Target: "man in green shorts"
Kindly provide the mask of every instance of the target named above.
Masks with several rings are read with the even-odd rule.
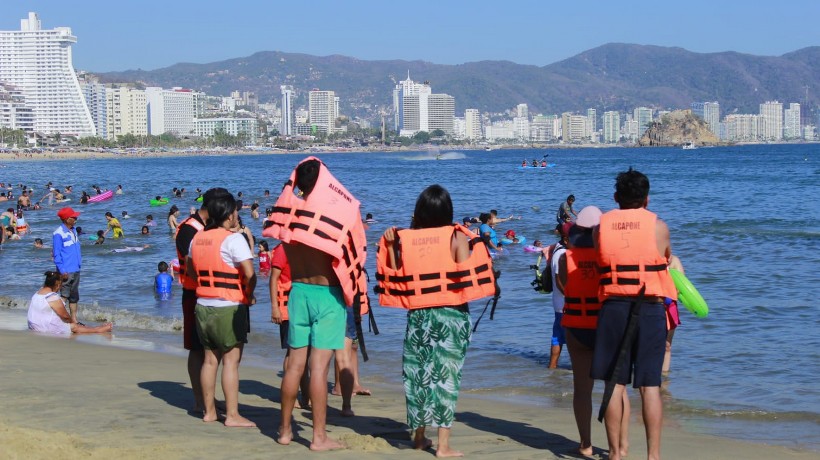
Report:
[[[307,243],[294,243],[283,243],[291,271],[292,287],[288,300],[289,327],[288,340],[290,355],[282,384],[281,422],[278,443],[288,445],[293,439],[291,420],[301,377],[308,360],[308,347],[310,347],[310,394],[313,418],[313,438],[309,448],[316,451],[329,450],[344,447],[340,442],[327,437],[326,430],[327,396],[327,381],[330,361],[335,351],[344,348],[346,321],[345,303],[342,289],[332,266],[334,257],[311,246]],[[319,176],[320,162],[313,160],[301,163],[296,170],[296,185],[305,200],[313,190]]]

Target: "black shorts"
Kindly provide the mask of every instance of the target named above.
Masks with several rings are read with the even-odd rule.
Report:
[[[644,387],[661,386],[661,373],[666,343],[666,313],[663,303],[644,303],[640,311],[636,336],[631,349],[626,355],[626,361],[615,379],[616,383],[626,385],[634,380],[633,387],[637,388]],[[620,300],[604,301],[599,315],[591,373],[592,379],[607,380],[613,372],[629,317],[632,301]]]
[[[567,333],[572,335],[575,339],[585,347],[591,350],[595,348],[596,340],[596,329],[566,328],[565,328]]]
[[[183,289],[182,298],[183,324],[183,336],[184,348],[187,350],[202,350],[203,347],[199,338],[196,325],[195,308],[197,299],[195,290],[191,290]]]
[[[288,340],[288,336],[289,320],[284,320],[279,324],[280,334],[280,344],[282,349],[289,349]]]

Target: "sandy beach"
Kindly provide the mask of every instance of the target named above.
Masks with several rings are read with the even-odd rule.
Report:
[[[244,365],[240,369],[240,411],[259,425],[256,429],[229,429],[218,423],[206,424],[188,412],[191,404],[184,357],[117,347],[118,339],[98,336],[73,339],[46,337],[23,331],[0,331],[0,347],[6,351],[0,361],[2,412],[0,416],[0,459],[103,458],[133,459],[152,458],[267,458],[283,456],[318,455],[339,459],[402,457],[431,458],[434,453],[412,451],[404,419],[404,400],[400,386],[373,386],[374,397],[354,397],[355,418],[340,417],[341,398],[330,396],[328,432],[350,446],[345,450],[313,455],[307,447],[310,430],[309,412],[295,410],[296,443],[283,447],[274,442],[278,424],[280,375],[274,372]],[[464,395],[460,399],[451,444],[471,458],[513,458],[520,459],[567,458],[576,444],[575,424],[570,411],[488,400]],[[663,457],[677,459],[697,458],[702,459],[815,459],[816,453],[687,433],[666,419],[663,436]],[[645,458],[643,429],[633,411],[630,458]],[[603,425],[593,422],[593,439],[597,458],[606,458]]]

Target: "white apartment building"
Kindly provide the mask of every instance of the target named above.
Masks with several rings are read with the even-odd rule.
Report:
[[[290,136],[294,134],[295,114],[293,105],[294,93],[293,87],[288,85],[280,85],[281,96],[280,123],[279,130],[280,136]]]
[[[453,97],[446,94],[430,94],[427,98],[427,129],[421,129],[424,131],[431,132],[436,130],[440,130],[444,131],[446,135],[454,135],[454,129],[455,103]]]
[[[482,132],[481,117],[479,111],[476,109],[465,109],[465,138],[472,140],[479,140],[483,138]]]
[[[628,114],[626,116],[626,120],[623,125],[623,137],[632,142],[637,142],[642,132],[638,121],[634,119],[632,115]]]
[[[513,122],[510,120],[501,120],[485,127],[485,138],[489,141],[494,142],[500,140],[511,140],[515,139],[515,131]]]
[[[592,108],[588,108],[586,112],[587,123],[585,129],[586,127],[585,137],[591,140],[595,140],[597,133],[597,113],[596,109]]]
[[[457,139],[466,139],[466,120],[462,117],[453,117],[453,137]]]
[[[645,107],[638,107],[633,110],[633,119],[638,122],[638,137],[642,136],[648,128],[650,123],[652,123],[653,119],[653,109]]]
[[[783,104],[777,101],[768,101],[760,105],[760,114],[763,123],[762,130],[759,135],[761,140],[774,141],[783,139]]]
[[[309,93],[309,122],[317,131],[332,134],[335,129],[335,121],[338,116],[338,101],[334,91],[311,90]]]
[[[516,117],[522,118],[529,119],[528,105],[525,103],[521,103],[516,106]]]
[[[528,141],[530,137],[530,123],[527,117],[514,117],[513,122],[515,134],[515,138],[520,141]]]
[[[802,138],[801,121],[801,107],[799,103],[791,103],[788,109],[784,109],[784,139],[798,139]]]
[[[7,85],[0,82],[0,128],[25,131],[26,133],[30,133],[34,131],[34,116],[33,111],[30,107],[26,105],[24,93],[21,90],[11,85]]]
[[[106,88],[107,139],[116,141],[119,136],[130,134],[136,136],[147,136],[149,132],[148,105],[146,91],[126,86]]]
[[[240,118],[220,117],[218,118],[203,118],[194,120],[195,134],[201,137],[208,137],[212,136],[219,130],[233,136],[246,136],[246,140],[251,144],[255,143],[257,139],[258,125],[256,118]]]
[[[70,135],[81,137],[96,135],[91,115],[85,103],[73,65],[71,46],[78,40],[68,27],[59,27],[49,30],[43,30],[39,19],[36,13],[30,12],[27,19],[22,19],[20,31],[0,31],[0,81],[13,85],[22,91],[27,105],[31,107],[34,118],[34,130],[40,133]]]
[[[603,114],[602,120],[603,122],[603,138],[605,143],[619,143],[621,136],[620,113],[616,111],[608,111]]]
[[[720,128],[720,104],[715,100],[714,102],[695,102],[691,104],[692,113],[701,118],[707,123],[709,130],[715,134],[719,134]]]
[[[81,75],[79,81],[85,102],[91,115],[96,132],[96,136],[104,139],[108,139],[107,97],[106,95],[107,89],[105,85],[100,83],[98,79],[89,75]]]
[[[744,114],[733,114],[725,116],[724,122],[726,131],[726,140],[733,141],[756,141],[762,138],[762,134],[765,129],[765,121],[762,115]]]
[[[145,90],[148,106],[148,128],[149,134],[156,136],[166,133],[171,133],[183,136],[194,132],[193,120],[197,117],[200,94],[190,90],[177,87],[167,90],[160,87],[149,87]]]
[[[558,137],[555,132],[555,122],[558,116],[552,115],[544,115],[541,114],[533,116],[530,126],[530,140],[534,142],[550,142]]]

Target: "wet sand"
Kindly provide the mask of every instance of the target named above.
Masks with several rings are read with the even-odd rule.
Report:
[[[118,339],[87,336],[79,340],[41,336],[25,331],[0,331],[0,347],[5,351],[0,359],[0,397],[4,401],[0,421],[0,458],[129,459],[152,458],[270,458],[309,455],[310,412],[295,410],[296,440],[289,446],[279,446],[275,441],[279,417],[279,373],[243,365],[240,369],[240,412],[259,426],[253,429],[226,428],[220,423],[205,423],[187,411],[192,403],[184,357],[105,345],[118,345]],[[577,433],[571,411],[513,404],[462,395],[459,401],[451,445],[471,458],[511,458],[524,459],[565,458],[576,446]],[[394,457],[431,458],[434,453],[412,451],[405,422],[402,388],[385,385],[371,387],[375,395],[354,397],[355,418],[340,417],[341,398],[329,396],[328,434],[347,443],[348,449],[320,455],[341,460]],[[663,457],[674,459],[705,458],[714,459],[815,459],[817,453],[687,433],[666,419],[663,436]],[[632,418],[630,458],[645,458],[643,429],[638,419]],[[604,426],[593,421],[594,458],[606,458]]]

